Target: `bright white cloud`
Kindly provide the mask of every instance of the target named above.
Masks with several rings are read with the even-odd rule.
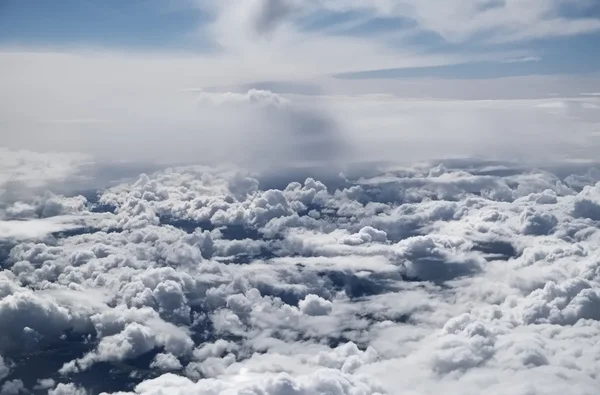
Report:
[[[41,238],[49,234],[78,228],[82,226],[72,222],[76,222],[76,218],[59,218],[57,219],[37,219],[18,221],[0,221],[0,239],[32,239]]]
[[[299,302],[298,306],[302,312],[308,315],[315,316],[326,315],[330,313],[332,309],[332,303],[318,296],[313,294],[308,294],[304,299]]]
[[[89,233],[62,237],[51,245],[24,241],[14,244],[0,278],[0,330],[11,337],[0,342],[6,375],[21,368],[10,364],[19,353],[61,343],[66,333],[86,338],[90,345],[65,362],[60,370],[69,380],[49,370],[40,373],[57,381],[54,393],[84,393],[77,383],[82,372],[94,373],[99,364],[111,363],[118,369],[140,363],[136,392],[229,393],[304,393],[327,392],[344,394],[407,393],[433,394],[445,389],[471,395],[486,390],[493,394],[512,393],[593,393],[598,372],[598,275],[597,188],[594,180],[503,166],[484,166],[473,163],[459,168],[449,164],[381,170],[371,168],[344,178],[346,185],[337,187],[312,179],[269,190],[260,186],[268,180],[240,170],[182,167],[140,176],[138,180],[103,191],[100,201],[116,210],[89,218],[91,229]],[[25,389],[39,384],[24,380]],[[11,381],[10,390],[21,384]]]

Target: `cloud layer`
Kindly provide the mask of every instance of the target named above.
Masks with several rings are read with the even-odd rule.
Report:
[[[405,99],[395,95],[337,94],[304,95],[274,92],[266,89],[221,90],[193,88],[195,73],[180,69],[176,59],[163,64],[157,60],[145,64],[148,74],[137,75],[140,60],[133,56],[78,59],[71,55],[49,55],[44,58],[44,73],[35,66],[24,69],[23,64],[36,63],[34,58],[42,55],[12,54],[7,56],[16,66],[1,77],[8,90],[0,116],[5,121],[2,134],[6,147],[38,151],[83,152],[92,160],[103,163],[131,161],[149,164],[201,164],[220,165],[227,162],[259,170],[289,166],[326,165],[337,168],[360,161],[388,161],[407,164],[449,157],[482,158],[546,164],[578,159],[594,160],[597,135],[600,125],[599,113],[600,99],[590,96],[500,100],[475,100]],[[99,67],[106,71],[92,80],[86,76],[100,73]],[[349,88],[362,86],[357,82],[349,82]],[[64,75],[66,68],[74,77],[68,78]],[[460,89],[469,89],[469,83],[463,83]],[[151,71],[165,77],[153,78]],[[39,77],[48,74],[55,76],[49,79]],[[123,67],[132,62],[134,66],[130,69]],[[512,81],[517,85],[527,81]]]
[[[283,181],[242,169],[189,166],[164,169],[102,190],[98,195],[31,197],[5,203],[4,216],[17,213],[23,225],[52,218],[71,227],[32,234],[3,236],[4,254],[0,276],[0,380],[5,379],[3,393],[17,393],[22,390],[60,394],[111,393],[284,394],[432,394],[441,392],[504,394],[593,394],[596,388],[600,352],[598,348],[600,288],[597,259],[600,184],[597,169],[571,175],[483,162],[451,162],[399,168],[360,168],[326,179],[311,178]]]
[[[598,9],[593,0],[449,0],[444,2],[391,0],[185,0],[168,6],[196,8],[203,21],[185,39],[195,50],[127,51],[52,42],[45,48],[0,44],[0,350],[0,395],[40,394],[57,395],[238,395],[391,395],[395,394],[596,395],[600,369],[600,173],[597,162],[600,115],[599,74],[537,76],[485,79],[464,72],[464,79],[388,79],[383,69],[424,72],[452,69],[514,73],[569,71],[572,64],[545,58],[573,52],[544,49],[549,39],[578,37],[585,48],[585,35],[600,32]],[[152,29],[167,33],[168,22]]]

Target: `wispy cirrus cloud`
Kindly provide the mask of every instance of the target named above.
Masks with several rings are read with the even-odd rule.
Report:
[[[594,1],[530,0],[525,2],[512,0],[451,0],[441,4],[435,1],[373,0],[360,1],[354,0],[312,0],[301,2],[290,0],[273,1],[267,0],[256,0],[245,2],[233,1],[220,2],[218,6],[210,6],[212,10],[216,10],[217,21],[226,20],[226,16],[234,13],[238,15],[242,14],[247,18],[245,26],[252,26],[258,31],[271,30],[280,25],[294,24],[314,18],[322,18],[322,13],[330,12],[327,26],[365,24],[378,18],[387,18],[389,29],[428,31],[438,34],[447,41],[458,42],[477,38],[493,42],[506,41],[517,41],[544,37],[565,36],[600,31],[600,14]],[[244,7],[252,12],[239,12]]]

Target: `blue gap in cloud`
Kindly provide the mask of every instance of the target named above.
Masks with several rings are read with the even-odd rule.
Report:
[[[577,19],[600,18],[600,2],[591,0],[593,1],[585,1],[577,2],[573,1],[569,2],[565,2],[559,5],[559,9],[558,13],[561,17],[571,19]]]
[[[154,349],[135,358],[131,358],[124,362],[98,362],[88,369],[81,372],[64,376],[57,371],[66,363],[82,356],[91,351],[97,345],[98,339],[92,337],[91,341],[86,339],[86,335],[76,334],[72,332],[66,332],[60,339],[56,339],[40,349],[32,350],[21,350],[15,353],[5,353],[5,357],[15,364],[6,380],[17,379],[22,380],[26,388],[34,388],[39,378],[52,378],[57,383],[66,383],[71,382],[81,386],[92,393],[124,391],[132,391],[136,384],[146,379],[154,377],[160,373],[147,368],[157,353],[162,352],[160,348]],[[31,393],[47,393],[42,390],[35,390]]]

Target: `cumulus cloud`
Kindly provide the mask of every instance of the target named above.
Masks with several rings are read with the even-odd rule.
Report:
[[[123,360],[136,357],[145,353],[155,348],[157,344],[156,340],[150,328],[136,323],[131,323],[126,326],[123,331],[115,335],[104,337],[98,345],[98,349],[95,353],[89,354],[77,361],[77,366],[82,369],[88,369],[94,362],[101,361],[114,361]],[[62,370],[67,372],[71,369],[67,368]]]
[[[0,394],[3,395],[16,395],[27,392],[25,389],[22,381],[18,379],[13,380],[9,381],[4,382],[4,383],[0,389]]]
[[[36,389],[40,389],[45,390],[49,389],[54,388],[56,384],[54,380],[50,378],[46,379],[40,379],[38,380],[38,384],[33,388]]]
[[[90,163],[91,158],[84,154],[76,153],[67,153],[37,152],[25,150],[14,150],[4,147],[0,147],[1,158],[0,167],[0,218],[17,216],[24,211],[33,210],[32,205],[27,203],[32,203],[33,199],[43,200],[42,194],[51,186],[58,191],[72,191],[73,184],[77,184],[80,170]],[[62,182],[71,185],[54,188]]]
[[[172,354],[166,354],[162,353],[156,355],[154,359],[150,365],[150,368],[156,369],[164,371],[180,370],[183,367],[177,357]]]
[[[85,218],[85,228],[41,239],[13,240],[3,259],[0,281],[0,330],[1,374],[11,380],[7,391],[45,387],[56,394],[181,392],[186,393],[316,393],[363,394],[408,392],[428,394],[446,390],[464,393],[560,393],[593,394],[597,375],[598,309],[598,233],[594,207],[598,186],[590,170],[573,176],[497,163],[452,161],[408,167],[355,169],[331,179],[307,178],[280,182],[265,174],[232,167],[181,166],[149,173],[100,191],[98,197],[47,195],[11,206],[11,215],[44,219]],[[34,378],[21,374],[36,362],[41,350],[72,350],[55,365],[44,369]],[[107,367],[124,379],[122,383],[102,383]],[[88,374],[100,379],[90,384]]]
[[[317,316],[322,315],[326,315],[330,313],[332,309],[332,303],[318,296],[319,295],[309,294],[304,299],[299,302],[298,306],[302,312],[308,315]]]
[[[86,395],[86,391],[83,389],[72,384],[67,384],[59,383],[54,389],[50,389],[48,392],[49,395]]]
[[[45,298],[26,288],[22,288],[13,282],[12,276],[6,276],[3,272],[2,280],[9,290],[0,301],[0,313],[2,334],[0,338],[0,351],[11,351],[30,348],[37,348],[44,344],[54,341],[67,330],[82,331],[88,324],[86,317],[78,311],[73,311],[58,304],[51,299]]]
[[[293,377],[283,373],[256,378],[249,377],[238,383],[221,380],[201,380],[195,383],[188,379],[168,374],[142,384],[136,388],[136,393],[145,394],[159,393],[166,388],[177,393],[229,393],[240,394],[304,394],[325,393],[339,395],[354,394],[358,395],[379,394],[381,389],[371,383],[363,381],[335,370],[327,370],[323,369],[307,376]]]

